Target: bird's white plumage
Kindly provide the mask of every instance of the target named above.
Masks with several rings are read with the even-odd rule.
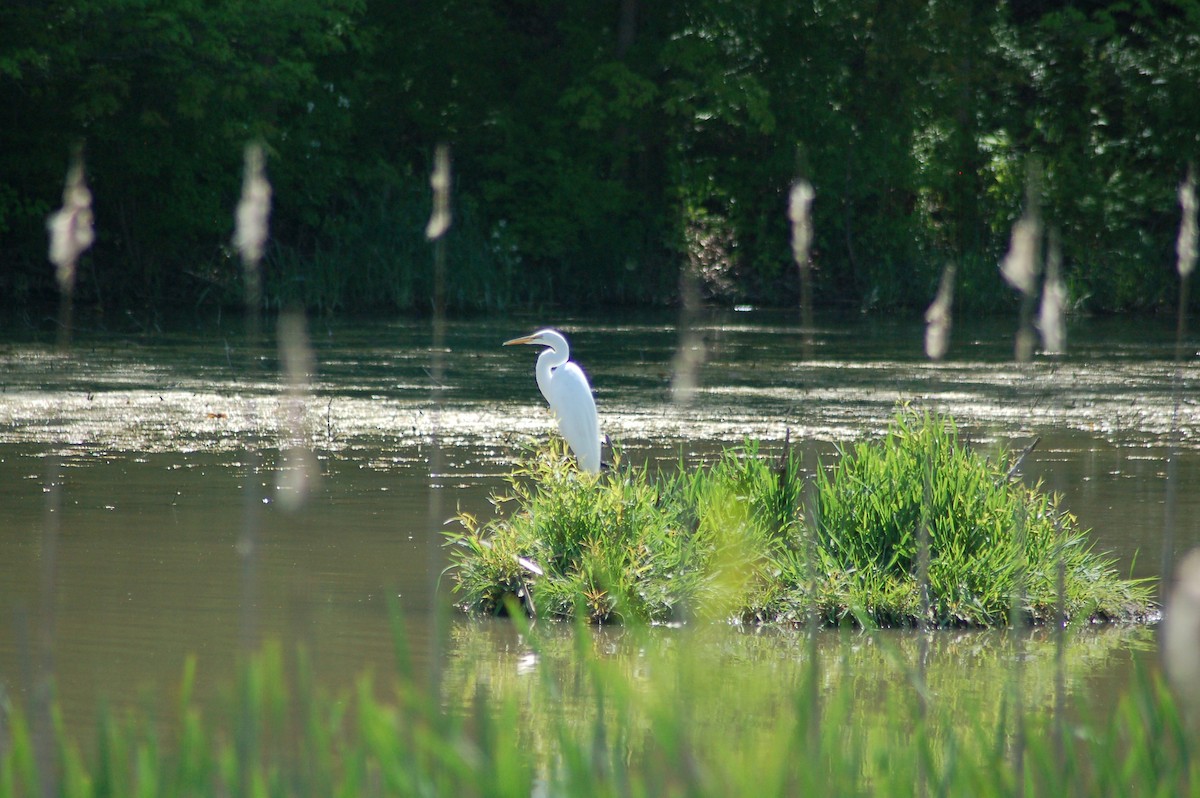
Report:
[[[566,338],[555,330],[545,329],[531,335],[507,341],[504,345],[529,344],[548,347],[539,355],[536,368],[537,383],[556,418],[560,432],[575,455],[582,470],[592,472],[600,471],[600,439],[597,413],[589,381],[580,367],[569,359],[570,351]]]

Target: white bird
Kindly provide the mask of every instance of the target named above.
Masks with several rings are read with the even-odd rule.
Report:
[[[503,345],[528,344],[547,347],[537,358],[536,377],[538,386],[557,419],[559,430],[576,457],[581,469],[588,472],[599,472],[601,451],[597,412],[589,381],[580,367],[569,359],[570,352],[568,343],[563,335],[553,329],[544,329],[530,335],[506,341]]]

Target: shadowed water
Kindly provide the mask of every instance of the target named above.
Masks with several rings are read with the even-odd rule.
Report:
[[[247,617],[258,635],[306,645],[319,680],[339,689],[364,667],[388,671],[393,656],[385,598],[398,596],[418,666],[429,666],[433,656],[432,611],[450,602],[434,588],[446,560],[431,506],[487,514],[488,500],[522,443],[545,435],[552,425],[533,380],[533,351],[502,349],[499,344],[550,319],[460,320],[448,323],[445,352],[432,353],[427,322],[309,323],[317,371],[303,393],[285,393],[274,340],[250,347],[236,325],[135,336],[78,333],[69,354],[28,333],[9,333],[0,345],[0,678],[9,694],[26,694],[33,679],[44,534],[51,507],[58,515],[54,651],[58,693],[70,722],[88,716],[100,697],[121,701],[174,685],[186,655],[196,653],[207,689],[228,681]],[[1010,323],[959,325],[946,363],[931,364],[921,355],[922,329],[916,324],[857,318],[830,323],[805,336],[788,314],[718,313],[704,321],[697,391],[686,406],[671,402],[672,363],[680,337],[670,316],[558,320],[595,387],[603,432],[622,442],[630,458],[674,463],[705,458],[724,445],[757,436],[778,452],[786,435],[802,449],[808,469],[835,454],[835,444],[879,433],[901,401],[954,415],[971,441],[988,453],[1042,439],[1024,464],[1026,479],[1042,479],[1134,576],[1157,576],[1164,520],[1165,463],[1175,403],[1173,322],[1081,322],[1072,328],[1068,357],[1014,366]],[[447,680],[467,681],[489,656],[503,671],[529,662],[501,625],[457,622],[449,639]],[[1200,466],[1193,390],[1200,372],[1192,362],[1181,374],[1179,485],[1196,484]],[[1181,489],[1175,533],[1180,552],[1200,542],[1200,499]],[[251,595],[246,592],[242,536],[251,515],[258,522]],[[285,452],[298,443],[316,454],[312,473]],[[430,385],[434,355],[442,357],[443,382]],[[1130,655],[1095,667],[1126,669]],[[730,647],[744,637],[728,630]]]

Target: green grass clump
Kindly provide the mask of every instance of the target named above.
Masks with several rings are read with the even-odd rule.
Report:
[[[773,559],[766,555],[779,544],[777,524],[752,497],[772,492],[775,481],[764,461],[729,453],[708,470],[655,479],[645,468],[625,468],[618,455],[612,469],[597,476],[579,472],[558,440],[545,449],[533,451],[521,459],[508,477],[509,492],[493,499],[498,506],[516,505],[513,515],[483,523],[467,512],[458,516],[464,531],[452,533],[455,581],[466,607],[491,613],[502,611],[509,599],[516,598],[539,615],[567,618],[580,614],[598,623],[613,620],[665,621],[685,619],[699,612],[710,614],[722,607],[734,612],[757,589]]]
[[[513,511],[485,522],[466,512],[459,516],[463,530],[450,533],[456,587],[467,610],[500,612],[511,596],[542,616],[665,622],[695,618],[733,618],[747,622],[801,624],[813,613],[825,624],[983,626],[1055,620],[1061,607],[1068,620],[1139,620],[1151,613],[1149,585],[1119,577],[1112,559],[1095,552],[1073,516],[1060,508],[1058,497],[1010,479],[1008,458],[990,461],[960,442],[953,422],[904,410],[895,416],[884,438],[841,450],[838,461],[807,479],[790,451],[775,459],[760,455],[758,443],[727,451],[713,465],[666,475],[617,463],[599,476],[579,473],[559,442],[524,455],[508,478],[508,491],[494,502]],[[928,551],[928,568],[921,568],[922,539]]]

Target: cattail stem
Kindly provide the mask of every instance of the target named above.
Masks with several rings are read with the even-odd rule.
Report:
[[[1180,276],[1180,290],[1177,314],[1173,377],[1173,402],[1166,468],[1166,485],[1164,501],[1164,524],[1160,568],[1160,601],[1165,615],[1168,609],[1173,583],[1173,570],[1178,471],[1178,452],[1180,445],[1179,411],[1182,399],[1182,376],[1189,296],[1190,278],[1197,259],[1197,210],[1195,164],[1189,164],[1187,175],[1177,191],[1181,208],[1181,223],[1176,245],[1177,259],[1177,271]]]
[[[1021,301],[1019,323],[1016,339],[1014,355],[1018,364],[1031,360],[1036,336],[1033,327],[1033,311],[1036,300],[1038,279],[1042,268],[1040,253],[1042,242],[1042,226],[1040,216],[1040,198],[1041,172],[1039,163],[1035,160],[1029,160],[1025,208],[1021,216],[1013,226],[1009,250],[1001,264],[1001,271],[1005,280],[1021,293]]]
[[[50,238],[48,258],[55,265],[56,277],[60,292],[60,303],[58,320],[60,349],[66,350],[70,347],[72,323],[73,295],[76,282],[78,258],[91,246],[95,239],[93,223],[92,196],[86,181],[81,149],[75,152],[64,186],[62,207],[46,221]]]
[[[432,244],[433,266],[432,309],[430,350],[431,358],[429,375],[431,383],[430,442],[427,520],[431,530],[440,528],[444,521],[442,488],[437,482],[445,472],[444,453],[440,443],[440,429],[443,398],[441,388],[444,381],[446,337],[445,302],[446,264],[446,235],[452,224],[450,199],[451,177],[451,161],[449,145],[439,144],[435,151],[430,181],[432,193],[432,211],[425,230],[426,239]],[[447,631],[448,623],[442,601],[436,599],[432,604],[431,626],[434,631],[432,665],[429,669],[430,695],[440,695],[441,661],[444,655],[443,641]],[[428,547],[431,596],[439,597],[440,558],[434,547]]]
[[[813,230],[811,208],[815,195],[812,185],[807,180],[801,179],[793,183],[789,197],[788,217],[791,224],[793,257],[799,271],[801,323],[807,336],[811,336],[813,325],[813,311],[811,249]]]

